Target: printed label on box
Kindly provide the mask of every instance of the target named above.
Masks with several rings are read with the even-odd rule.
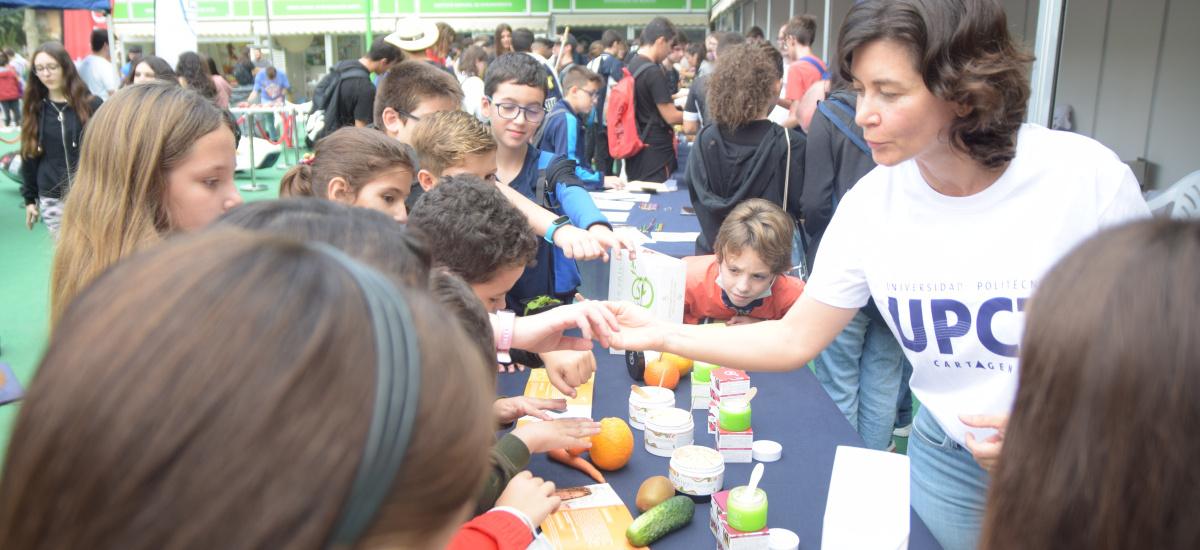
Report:
[[[769,550],[769,529],[765,528],[751,533],[739,531],[729,526],[727,515],[723,513],[719,517],[718,529],[720,533],[718,537],[718,549],[723,550]]]
[[[629,302],[646,309],[659,318],[669,322],[682,323],[685,298],[686,274],[686,261],[639,246],[635,260],[625,253],[619,258],[613,257],[610,262],[608,300]],[[610,349],[611,354],[624,354],[621,350]]]

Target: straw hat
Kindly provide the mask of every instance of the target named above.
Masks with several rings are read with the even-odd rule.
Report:
[[[397,21],[396,31],[386,36],[385,41],[407,51],[417,52],[422,51],[430,47],[437,41],[439,33],[436,23],[422,20],[415,16],[408,16]]]

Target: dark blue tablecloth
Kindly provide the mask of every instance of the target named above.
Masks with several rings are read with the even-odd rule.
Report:
[[[769,526],[789,529],[801,536],[801,549],[819,549],[825,507],[836,448],[840,445],[863,447],[863,441],[845,419],[808,368],[785,373],[750,373],[751,381],[760,391],[754,401],[753,424],[756,440],[769,439],[780,443],[784,449],[781,461],[767,463],[761,485],[769,497]],[[607,349],[596,348],[598,367],[594,387],[593,418],[617,417],[628,422],[628,398],[632,381],[625,369],[623,355],[610,355]],[[641,483],[653,475],[668,475],[668,458],[655,456],[644,450],[642,430],[633,429],[635,448],[629,464],[616,472],[604,472],[606,478],[636,518],[635,497]],[[709,503],[697,505],[695,517],[690,525],[652,545],[655,550],[715,548],[716,542],[708,527]],[[560,488],[594,483],[585,473],[546,458],[542,453],[533,457],[528,469],[536,475],[555,482]],[[912,512],[909,549],[939,548],[924,523]],[[726,464],[725,489],[748,483],[753,463]],[[500,374],[499,393],[503,395],[523,394],[528,374]],[[694,410],[695,444],[713,447],[715,438],[706,431],[707,410]],[[690,400],[690,381],[685,380],[675,389],[677,407],[686,408]]]

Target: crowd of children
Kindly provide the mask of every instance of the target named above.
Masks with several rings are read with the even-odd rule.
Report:
[[[1198,456],[1187,397],[1200,353],[1190,341],[1200,232],[1194,223],[1142,223],[1093,234],[1149,215],[1126,169],[1096,142],[1023,124],[1028,58],[1016,48],[996,1],[967,9],[949,0],[872,0],[854,6],[842,27],[830,96],[826,63],[811,54],[815,18],[798,16],[779,29],[786,56],[762,40],[729,36],[719,57],[694,49],[705,89],[688,118],[674,108],[661,62],[682,55],[686,40],[665,17],[651,19],[627,68],[643,72],[631,88],[647,150],[626,160],[630,176],[664,180],[675,172],[672,123],[691,121],[701,151],[688,164],[703,234],[687,263],[684,324],[724,323],[718,331],[666,324],[632,305],[575,300],[582,279],[575,261],[635,255],[636,247],[600,212],[588,191],[624,187],[599,138],[607,96],[621,77],[626,44],[606,33],[594,64],[540,62],[527,29],[498,29],[496,56],[468,49],[469,79],[452,77],[441,40],[429,42],[428,58],[401,60],[381,41],[362,62],[385,71],[374,90],[373,127],[346,125],[323,136],[280,183],[280,200],[243,205],[234,180],[237,127],[192,67],[178,75],[154,56],[131,62],[127,83],[103,102],[90,92],[59,43],[45,43],[31,56],[21,141],[27,226],[43,218],[57,242],[51,273],[50,342],[18,419],[0,482],[0,548],[526,548],[560,502],[553,485],[525,471],[532,454],[588,445],[599,422],[550,417],[566,400],[493,396],[498,373],[543,366],[552,385],[570,397],[598,368],[592,345],[667,351],[732,367],[766,370],[799,369],[827,348],[863,351],[865,336],[839,346],[842,331],[857,331],[860,307],[875,311],[874,327],[897,343],[886,386],[836,388],[835,377],[868,369],[821,353],[817,369],[828,388],[884,402],[886,412],[854,425],[872,447],[885,448],[905,363],[923,407],[912,421],[912,505],[946,548],[1187,548],[1200,541],[1187,519],[1200,509],[1200,491],[1188,467]],[[923,294],[895,281],[950,281],[952,289],[985,276],[1030,280],[1029,293],[1012,299],[968,290]],[[963,357],[1020,362],[1023,370],[940,368],[941,355],[955,347]],[[821,264],[808,283],[790,273],[805,260],[795,247],[810,232],[821,245]],[[804,154],[816,142],[822,151],[862,151],[848,164]],[[986,317],[1027,312],[1029,325],[993,329]],[[1018,214],[1033,216],[1027,227],[996,231]],[[1153,450],[1150,468],[1143,463],[1124,448]],[[1093,439],[1114,452],[1111,460],[1096,460]],[[836,101],[858,114],[842,118],[828,107]],[[787,108],[783,127],[768,119],[775,107]],[[1103,409],[1109,403],[1132,415],[1132,422]],[[796,224],[810,210],[818,228]],[[0,54],[0,93],[9,79]],[[1121,515],[1122,502],[1147,508]],[[926,335],[923,303],[934,317]]]

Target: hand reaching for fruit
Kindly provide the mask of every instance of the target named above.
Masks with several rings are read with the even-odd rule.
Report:
[[[560,449],[570,447],[591,447],[590,443],[583,439],[600,433],[602,425],[589,419],[576,419],[572,418],[533,422],[515,428],[511,433],[525,444],[531,453],[540,453],[555,449]]]
[[[498,424],[508,424],[524,416],[532,416],[544,420],[551,420],[552,418],[544,412],[545,410],[560,409],[565,408],[567,404],[565,399],[546,399],[523,396],[497,399],[493,405],[493,414]]]

